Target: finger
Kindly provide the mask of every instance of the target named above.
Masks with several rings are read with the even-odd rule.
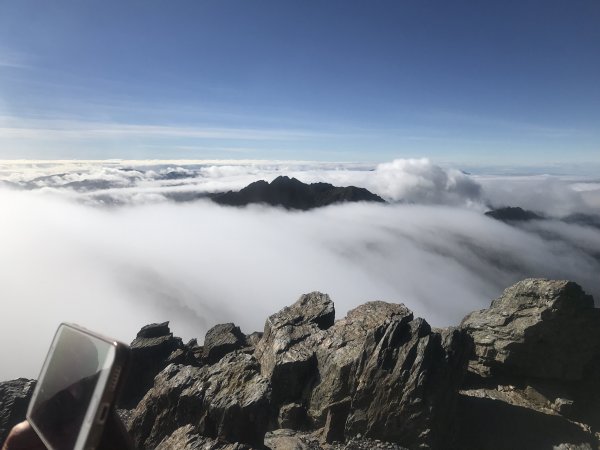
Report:
[[[45,446],[31,426],[28,421],[23,421],[12,428],[1,450],[46,450]]]

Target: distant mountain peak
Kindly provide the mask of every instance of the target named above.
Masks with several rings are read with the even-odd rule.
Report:
[[[492,218],[505,222],[509,222],[526,221],[544,219],[544,217],[532,211],[524,209],[520,207],[503,207],[486,212],[485,215]]]
[[[210,196],[213,201],[222,205],[237,206],[243,206],[255,203],[283,207],[287,209],[308,210],[337,203],[366,201],[373,202],[386,203],[382,198],[366,189],[353,186],[337,187],[327,183],[317,183],[307,184],[295,178],[286,176],[279,176],[270,182],[260,180],[252,183],[237,192],[231,191],[223,193],[214,194]]]

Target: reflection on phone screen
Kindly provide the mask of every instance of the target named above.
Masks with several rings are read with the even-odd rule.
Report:
[[[109,370],[114,353],[114,348],[106,342],[88,336],[72,328],[61,326],[53,343],[53,347],[34,400],[34,404],[30,406],[30,419],[41,434],[43,439],[54,449],[73,449],[84,426],[90,405],[103,371]],[[92,411],[87,420],[94,419]]]

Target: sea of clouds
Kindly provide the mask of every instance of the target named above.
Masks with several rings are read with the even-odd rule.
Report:
[[[402,302],[435,326],[456,325],[467,312],[485,307],[509,285],[525,277],[569,278],[600,300],[600,228],[559,220],[573,214],[599,215],[600,211],[600,183],[599,179],[552,176],[472,175],[422,160],[397,160],[379,165],[280,161],[0,161],[0,286],[3,314],[0,379],[36,376],[54,331],[61,321],[75,322],[128,342],[143,324],[169,320],[175,335],[202,340],[206,330],[216,323],[235,322],[246,333],[262,329],[266,317],[306,292],[317,290],[330,294],[335,303],[338,318],[360,303],[374,299]],[[256,205],[242,208],[219,206],[201,196],[206,193],[239,189],[258,179],[271,180],[280,175],[294,176],[302,181],[362,186],[384,197],[390,204],[341,204],[302,213]],[[542,212],[549,219],[511,225],[484,216],[488,209],[511,205]]]

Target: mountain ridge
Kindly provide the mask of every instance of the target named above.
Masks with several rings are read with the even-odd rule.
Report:
[[[338,187],[328,183],[304,183],[297,179],[286,176],[279,176],[269,183],[263,180],[256,181],[237,191],[230,191],[223,193],[210,194],[209,198],[218,204],[230,206],[245,206],[249,204],[266,204],[272,206],[280,206],[288,209],[307,210],[339,203],[363,201],[385,203],[383,199],[364,188],[352,186]]]
[[[118,410],[139,449],[306,450],[332,449],[358,450],[376,448],[395,450],[416,448],[473,450],[530,449],[591,449],[600,446],[600,310],[578,284],[565,280],[525,279],[506,289],[488,308],[469,313],[458,326],[435,330],[402,304],[374,301],[360,305],[336,321],[334,303],[327,294],[312,291],[268,318],[263,331],[245,335],[233,324],[218,324],[208,331],[202,346],[195,339],[185,344],[171,333],[168,322],[144,326],[132,343],[133,364]],[[34,381],[21,379],[0,383],[0,441],[15,421],[21,420]]]

